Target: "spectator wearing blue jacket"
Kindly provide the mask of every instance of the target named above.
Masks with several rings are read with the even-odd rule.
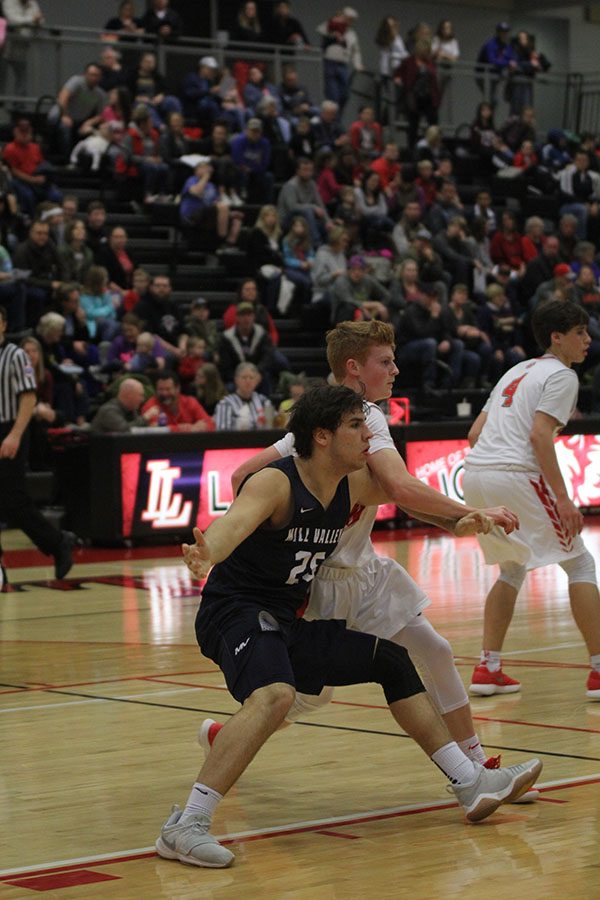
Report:
[[[269,170],[271,158],[271,147],[269,142],[263,135],[263,128],[261,120],[253,117],[249,120],[243,133],[233,138],[231,142],[231,155],[234,163],[238,168],[240,179],[240,189],[249,202],[272,203],[274,176]]]
[[[510,25],[506,22],[499,22],[496,27],[496,32],[494,36],[484,43],[479,52],[477,59],[478,66],[475,72],[480,73],[487,71],[483,67],[492,67],[489,76],[489,82],[485,78],[477,77],[476,82],[481,91],[485,94],[486,82],[489,83],[490,92],[489,101],[493,107],[497,102],[496,95],[500,80],[511,72],[518,70],[519,66],[515,50],[509,41]]]
[[[195,119],[205,126],[210,126],[215,119],[219,117],[221,110],[221,98],[219,92],[218,63],[214,57],[206,56],[199,60],[197,71],[188,73],[185,77],[182,84],[182,94],[185,113],[191,118]]]
[[[547,138],[547,143],[542,147],[541,158],[542,164],[552,172],[556,173],[564,168],[573,161],[568,149],[568,140],[567,136],[563,130],[558,128],[553,128],[548,131]]]

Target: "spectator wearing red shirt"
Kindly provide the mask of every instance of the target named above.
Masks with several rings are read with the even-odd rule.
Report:
[[[203,338],[189,335],[187,337],[184,356],[179,360],[179,375],[184,389],[187,389],[195,379],[198,369],[210,360],[210,354],[207,354],[206,342]]]
[[[317,165],[319,172],[316,179],[317,187],[322,200],[331,216],[334,210],[338,200],[341,186],[336,177],[334,169],[336,163],[336,159],[334,153],[328,150],[322,150],[317,157]]]
[[[533,141],[527,140],[522,142],[520,148],[514,156],[512,164],[513,166],[522,170],[527,170],[538,166],[539,161],[535,150]]]
[[[22,212],[33,218],[36,204],[48,200],[58,203],[62,202],[62,195],[54,185],[50,183],[48,176],[49,168],[45,161],[39,144],[33,140],[32,126],[28,118],[18,118],[13,129],[13,141],[5,146],[2,156],[3,160],[8,166],[11,172],[15,192]]]
[[[516,216],[510,210],[506,210],[502,213],[501,226],[492,238],[490,246],[490,254],[494,263],[498,265],[508,265],[512,271],[522,275],[525,269],[525,254],[522,235],[518,232]]]
[[[385,191],[392,181],[396,179],[401,170],[401,166],[399,162],[399,149],[396,143],[392,142],[388,142],[385,146],[383,154],[373,161],[370,168],[379,175],[381,187]]]
[[[360,110],[358,120],[351,125],[349,131],[350,142],[353,149],[362,156],[373,159],[380,155],[382,148],[382,132],[381,125],[375,121],[375,112],[372,106],[365,106]]]
[[[174,372],[163,372],[156,378],[155,395],[148,399],[142,408],[142,414],[150,426],[167,425],[171,431],[182,432],[215,431],[215,424],[213,419],[195,397],[181,394],[180,377]]]

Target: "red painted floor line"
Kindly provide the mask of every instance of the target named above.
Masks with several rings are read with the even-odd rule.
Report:
[[[50,866],[44,869],[32,870],[30,875],[37,875],[88,868],[94,868],[150,858],[156,858],[157,854],[153,851],[115,857],[94,861],[88,860],[84,862],[61,866]],[[377,821],[382,821],[435,811],[457,808],[458,804],[452,801],[444,804],[388,813],[382,813],[360,818],[350,818],[335,823],[337,828]],[[222,841],[223,845],[251,842],[279,837],[284,837],[297,834],[323,831],[323,823],[295,828],[264,832]],[[564,790],[584,786],[600,784],[600,777],[590,780],[573,781],[567,784],[563,784],[541,788],[542,793]],[[27,871],[18,874],[0,876],[0,883],[13,880],[17,877],[27,877]]]
[[[201,683],[195,683],[171,680],[160,675],[154,676],[133,676],[114,679],[107,679],[96,681],[10,689],[11,690],[0,691],[0,695],[5,694],[18,694],[40,692],[47,690],[58,690],[73,687],[88,686],[133,681],[145,681],[149,683],[170,684],[182,687],[187,687],[224,692],[228,691],[227,687]],[[545,729],[560,730],[577,733],[600,734],[600,729],[518,720],[474,715],[473,720],[482,722],[515,725]],[[350,701],[332,700],[333,704],[359,708],[388,711],[388,707],[384,705],[359,703]],[[174,675],[199,674],[218,674],[220,670],[216,669],[201,672],[197,671],[181,673],[165,673]]]
[[[229,688],[222,686],[210,685],[199,683],[195,683],[176,681],[160,678],[162,677],[156,677],[154,678],[146,678],[144,680],[154,684],[170,684],[183,687],[198,688],[222,691],[227,691]],[[220,674],[219,669],[215,674]]]
[[[594,734],[600,734],[600,729],[596,729],[572,726],[568,726],[544,723],[539,723],[521,720],[504,719],[478,716],[473,716],[475,720],[484,722],[519,725],[530,727],[551,729]]]
[[[510,658],[510,660],[505,660],[507,668],[515,667],[536,668],[552,668],[575,669],[582,669],[589,670],[590,666],[583,663],[579,664],[573,663],[554,662],[541,660],[519,660]],[[479,662],[479,659],[474,657],[455,657],[455,664],[458,666],[471,666]]]
[[[75,687],[81,687],[115,683],[122,683],[132,681],[148,681],[152,683],[157,679],[163,679],[159,673],[158,675],[137,675],[103,679],[73,683],[45,684],[43,685],[38,683],[34,686],[30,686],[0,691],[0,694],[6,694],[30,692],[42,692],[45,690],[57,690]],[[220,674],[220,670],[215,667],[215,669],[165,673],[165,676]],[[170,683],[180,685],[183,687],[196,687],[201,685],[172,681],[165,681],[165,683]],[[216,689],[222,689],[215,686]]]
[[[489,717],[473,715],[473,720],[484,722],[528,726],[542,728],[548,728],[560,730],[588,733],[600,733],[600,729],[595,729],[572,726],[551,724],[538,723],[521,720],[516,720],[493,717]],[[356,703],[349,701],[332,700],[332,704],[379,710],[388,711],[388,707],[384,705]]]
[[[178,544],[152,547],[122,548],[88,548],[76,550],[73,555],[75,565],[105,562],[131,561],[136,560],[168,558],[182,558],[181,548]],[[8,571],[15,569],[50,566],[51,558],[32,548],[15,549],[3,551],[4,564]]]
[[[24,644],[41,645],[63,645],[87,647],[100,647],[104,646],[111,647],[150,647],[160,649],[171,648],[175,649],[190,648],[197,650],[197,644],[194,640],[187,643],[175,643],[167,642],[163,643],[154,641],[113,641],[73,640],[63,639],[62,637],[53,640],[9,639],[0,639],[0,645]]]

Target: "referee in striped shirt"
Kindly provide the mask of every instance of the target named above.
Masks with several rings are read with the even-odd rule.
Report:
[[[25,491],[25,477],[28,452],[28,427],[37,401],[35,376],[27,354],[14,344],[6,342],[7,314],[5,308],[0,306],[0,520],[20,528],[43,553],[54,556],[56,579],[64,578],[72,566],[72,548],[76,539],[72,533],[58,530],[45,519]],[[0,546],[0,565],[2,557]]]

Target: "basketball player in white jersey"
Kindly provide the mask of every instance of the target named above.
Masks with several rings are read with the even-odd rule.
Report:
[[[311,586],[310,599],[305,619],[345,619],[349,628],[389,639],[406,648],[419,671],[428,692],[445,721],[451,735],[466,755],[479,764],[486,764],[486,756],[476,734],[467,694],[455,665],[452,650],[447,640],[438,634],[422,612],[430,603],[429,598],[398,563],[375,554],[370,537],[378,507],[354,508],[337,548],[321,568]],[[398,371],[394,359],[395,334],[391,326],[378,321],[354,323],[342,322],[326,336],[328,360],[336,381],[364,396],[367,423],[372,435],[369,448],[368,465],[391,500],[416,517],[443,525],[476,509],[459,504],[410,475],[391,437],[385,416],[374,401],[389,398]],[[294,453],[293,436],[289,435],[248,460],[233,475],[235,489],[247,475],[274,460]],[[299,694],[285,719],[290,722],[330,701],[334,690],[326,687],[318,697]],[[514,530],[518,520],[505,506],[479,510],[508,532]],[[218,726],[207,719],[200,730],[200,740],[204,747],[216,735]],[[498,765],[498,757],[487,761],[490,768]],[[528,792],[526,803],[538,793]]]
[[[519,517],[520,528],[508,535],[497,529],[478,538],[487,564],[499,564],[501,573],[486,598],[481,662],[474,670],[470,691],[481,696],[519,691],[521,683],[502,673],[501,651],[520,587],[527,571],[557,562],[568,576],[571,610],[590,654],[591,669],[587,682],[587,698],[600,701],[600,604],[594,560],[580,537],[584,518],[570,499],[555,455],[554,436],[564,427],[575,409],[580,383],[571,365],[584,361],[591,339],[587,331],[588,313],[577,304],[553,299],[537,307],[532,319],[534,335],[544,354],[539,358],[519,363],[502,376],[468,434],[472,449],[465,462],[464,491],[466,502],[477,505],[497,502],[497,498],[508,501]]]

